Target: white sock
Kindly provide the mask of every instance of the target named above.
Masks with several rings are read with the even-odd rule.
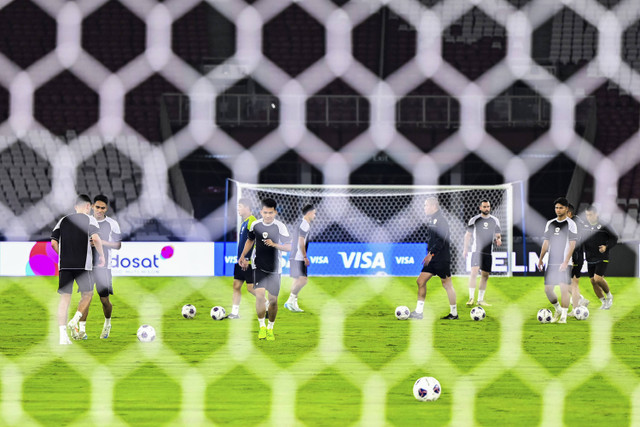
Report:
[[[269,329],[273,329],[275,322],[274,320],[274,322],[268,321],[268,322],[267,328]]]
[[[601,297],[603,298],[599,298],[602,303],[605,303],[606,301],[606,297]]]
[[[610,299],[612,299],[612,295],[610,291],[609,293],[606,294],[606,297]]]
[[[86,332],[86,321],[80,321],[79,324],[79,330],[82,332]]]
[[[78,311],[77,311],[71,320],[71,321],[75,323],[79,321],[82,316],[82,313]]]
[[[294,303],[296,301],[297,297],[293,294],[291,293],[288,298],[287,303]]]
[[[479,290],[478,293],[478,301],[484,301],[484,298],[485,290]]]
[[[260,327],[264,327],[266,326],[265,322],[265,318],[260,318],[258,319],[259,321]]]
[[[558,303],[560,302],[555,302],[557,303],[553,303],[553,305],[556,311],[560,310],[561,308],[560,304]]]
[[[110,326],[111,324],[111,318],[105,318],[104,326],[107,327],[105,326]]]
[[[473,300],[475,295],[475,288],[469,288],[469,299]]]
[[[60,338],[68,338],[67,331],[67,326],[65,325],[61,325],[60,327],[59,325],[60,334]]]
[[[455,316],[457,315],[457,306],[455,303],[454,305],[450,305],[450,313]]]
[[[565,308],[561,307],[561,319],[566,319],[567,316],[568,308]]]
[[[239,313],[239,305],[232,305],[232,314],[234,315],[238,315]]]
[[[418,300],[417,302],[416,309],[416,313],[423,313],[424,303],[424,301],[422,301]]]

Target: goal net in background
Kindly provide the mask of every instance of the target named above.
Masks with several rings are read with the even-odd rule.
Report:
[[[479,213],[478,206],[480,200],[490,200],[492,207],[492,214],[499,219],[502,227],[503,246],[494,248],[494,274],[511,275],[511,266],[509,254],[513,254],[513,193],[512,184],[489,186],[376,186],[354,185],[281,185],[251,184],[231,181],[235,190],[229,201],[231,205],[227,211],[232,214],[239,198],[251,199],[253,210],[257,217],[262,199],[269,197],[275,199],[278,204],[278,218],[287,225],[291,233],[302,216],[301,211],[304,205],[311,204],[317,208],[316,218],[312,225],[310,239],[311,274],[326,275],[374,275],[378,274],[419,275],[421,261],[426,253],[427,229],[423,202],[429,197],[437,197],[442,211],[449,222],[452,261],[451,266],[453,275],[467,274],[467,266],[462,256],[467,220]],[[228,224],[240,225],[238,217],[237,221],[227,221]],[[314,269],[314,259],[319,265]],[[368,251],[368,259],[362,259]],[[317,251],[314,255],[314,245]]]

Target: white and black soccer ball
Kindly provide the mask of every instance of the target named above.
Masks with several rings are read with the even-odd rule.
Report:
[[[154,328],[151,326],[146,324],[142,324],[144,325],[140,326],[137,332],[137,337],[140,342],[142,342],[146,343],[154,341],[156,337],[156,333]]]
[[[226,314],[226,312],[224,308],[220,306],[215,306],[211,309],[210,314],[213,320],[221,320],[225,318]]]
[[[482,307],[478,306],[471,309],[470,314],[471,319],[475,321],[479,321],[483,320],[486,316],[486,312],[485,311]]]
[[[406,306],[397,306],[395,310],[395,315],[398,320],[405,320],[409,318],[410,314],[410,309]]]
[[[544,324],[546,323],[550,323],[553,317],[552,311],[546,308],[544,308],[539,310],[537,314],[537,318],[539,322]]]
[[[583,306],[578,307],[574,309],[575,318],[578,320],[586,320],[589,316],[589,312],[588,308]]]
[[[186,319],[192,319],[195,317],[196,313],[196,307],[191,304],[187,304],[182,307],[182,316]]]
[[[415,398],[420,401],[435,401],[440,397],[441,393],[441,387],[439,381],[432,377],[420,377],[414,384],[413,389],[413,393]]]

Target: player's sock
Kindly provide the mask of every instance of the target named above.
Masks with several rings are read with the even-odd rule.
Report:
[[[599,298],[602,303],[604,304],[606,301],[606,297],[601,297],[603,298]]]
[[[414,310],[418,313],[423,313],[424,305],[424,301],[417,300],[416,310]]]
[[[82,316],[82,313],[78,311],[77,311],[71,320],[71,322],[76,323],[79,321]]]
[[[455,316],[457,316],[457,306],[455,303],[454,305],[450,305],[450,313]]]
[[[112,325],[111,324],[111,318],[105,318],[104,327]]]
[[[238,315],[239,313],[239,305],[232,305],[232,314],[234,315]]]
[[[610,292],[606,294],[606,298],[611,299],[614,297],[612,296],[611,292]]]
[[[469,288],[469,296],[470,300],[473,300],[475,295],[475,288]]]
[[[267,329],[273,329],[275,322],[276,321],[272,322],[269,320],[268,322]]]
[[[291,304],[295,301],[296,297],[291,293],[289,296],[287,301],[286,302],[286,303]]]
[[[79,328],[80,332],[86,332],[86,321],[80,321],[79,324]]]
[[[66,338],[68,338],[67,331],[67,326],[65,325],[61,326],[59,326],[60,333],[60,337],[61,339]]]
[[[557,302],[552,304],[557,312],[558,311],[562,308],[561,307],[560,304],[561,303]]]
[[[561,311],[561,315],[560,317],[561,321],[566,322],[567,317],[568,313],[568,308],[561,307],[560,309]]]
[[[478,293],[478,301],[484,301],[484,297],[485,291],[483,290],[479,290]]]
[[[261,318],[257,319],[259,320],[260,327],[266,327],[265,320],[265,318]]]

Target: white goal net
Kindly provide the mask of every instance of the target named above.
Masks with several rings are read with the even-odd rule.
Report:
[[[464,236],[468,220],[478,213],[478,205],[481,200],[489,200],[492,206],[492,214],[499,219],[502,227],[503,246],[493,248],[498,254],[494,258],[495,274],[511,274],[509,254],[513,253],[513,190],[511,184],[491,186],[377,186],[355,185],[284,185],[250,184],[233,181],[235,187],[234,196],[230,201],[234,206],[240,198],[250,199],[254,211],[258,212],[262,199],[269,197],[277,201],[279,219],[292,230],[302,216],[301,209],[309,203],[317,208],[317,214],[310,233],[310,241],[317,242],[377,244],[425,243],[427,239],[426,217],[424,213],[424,201],[429,197],[437,197],[442,211],[449,222],[452,263],[452,275],[466,274],[467,266],[462,256]],[[420,269],[416,267],[414,274],[419,274]],[[368,274],[375,274],[374,268]]]

